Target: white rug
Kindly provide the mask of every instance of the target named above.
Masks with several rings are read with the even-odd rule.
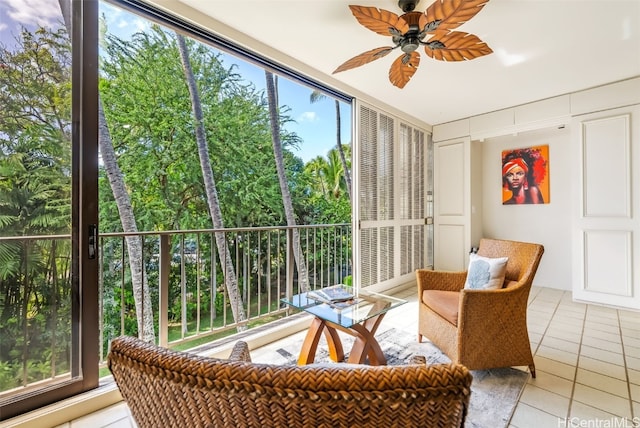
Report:
[[[492,428],[507,427],[522,390],[529,377],[529,373],[515,368],[500,368],[502,369],[479,370],[472,371],[473,378],[469,412],[467,418],[465,426],[475,428]],[[412,355],[421,355],[425,356],[429,364],[450,362],[449,358],[430,342],[426,341],[422,343],[417,343],[417,335],[393,328],[386,331],[377,333],[376,337],[390,365],[404,365]],[[295,365],[302,345],[303,338],[287,343],[286,348],[278,348],[269,355],[264,355],[260,358],[260,362],[277,364]],[[318,347],[315,362],[330,362],[324,336]],[[353,338],[340,333],[342,340],[346,358],[353,342]]]

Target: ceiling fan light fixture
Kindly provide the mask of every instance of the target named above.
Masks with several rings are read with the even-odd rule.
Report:
[[[414,51],[418,48],[420,44],[417,36],[409,36],[404,39],[401,43],[401,50],[406,53],[410,53]]]

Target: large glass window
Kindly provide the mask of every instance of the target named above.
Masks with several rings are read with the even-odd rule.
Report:
[[[96,15],[95,3],[50,0],[39,2],[37,11],[32,9],[29,2],[0,2],[0,119],[0,420],[98,384],[97,369],[83,364],[96,356],[95,348],[85,353],[81,346],[83,339],[95,340],[95,328],[78,329],[85,313],[95,313],[97,300],[90,286],[81,291],[82,284],[95,272],[95,264],[87,259],[88,252],[80,253],[77,242],[87,242],[88,224],[95,224],[95,212],[88,207],[79,209],[85,194],[92,191],[91,179],[96,177],[86,160],[95,155],[95,119],[83,109],[92,110],[91,97],[95,99],[95,79],[81,79],[83,72],[90,76],[91,52],[97,49],[72,43],[72,39],[96,40],[82,23]],[[84,274],[80,274],[79,265],[84,262]]]
[[[164,345],[181,344],[198,335],[247,326],[284,312],[278,299],[292,290],[351,281],[351,99],[268,61],[138,1],[42,0],[35,11],[31,2],[0,0],[0,293],[0,421],[97,386],[99,377],[109,373],[103,365],[111,338],[125,333]]]
[[[290,280],[298,286],[317,287],[347,280],[351,275],[350,232],[351,106],[347,98],[250,54],[135,1],[50,1],[33,11],[26,2],[2,1],[2,48],[1,79],[4,109],[1,114],[0,256],[6,263],[0,275],[2,289],[0,323],[0,399],[4,400],[0,418],[5,419],[48,401],[15,406],[15,398],[71,384],[75,393],[97,385],[98,361],[104,363],[111,337],[126,333],[169,346],[215,330],[282,311],[278,303]],[[285,259],[290,242],[294,242],[295,261]],[[206,231],[214,228],[234,231],[223,235]],[[49,401],[69,395],[69,391],[56,393]],[[226,284],[232,278],[236,296]],[[295,263],[295,273],[289,276],[289,267]]]
[[[99,193],[102,271],[100,281],[102,300],[101,350],[105,356],[111,338],[122,333],[136,335],[165,346],[189,346],[183,342],[245,324],[247,320],[282,315],[279,299],[297,287],[317,287],[348,281],[351,276],[351,208],[349,175],[351,167],[351,106],[349,100],[288,71],[170,16],[147,10],[137,1],[100,2],[100,189]],[[162,272],[162,238],[166,241],[165,278]],[[286,260],[289,244],[295,258]],[[165,230],[165,235],[150,233]]]

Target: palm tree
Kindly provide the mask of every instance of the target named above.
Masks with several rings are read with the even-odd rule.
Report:
[[[279,116],[278,109],[276,87],[273,74],[265,69],[266,83],[270,122],[274,154],[280,187],[288,226],[293,227],[296,223],[291,196],[289,189],[285,172],[282,144],[280,136]],[[298,271],[298,285],[300,293],[309,290],[307,267],[300,243],[300,237],[298,229],[294,227],[292,235],[294,256]]]
[[[98,143],[102,161],[118,210],[123,232],[130,234],[125,237],[130,269],[133,292],[136,309],[138,329],[138,335],[141,339],[151,343],[155,343],[155,335],[153,311],[147,278],[143,273],[143,258],[142,239],[138,234],[138,229],[129,194],[126,188],[121,170],[118,165],[109,130],[100,98],[98,99]]]
[[[336,122],[336,127],[337,131],[336,136],[336,147],[338,150],[344,173],[345,180],[347,185],[347,191],[349,196],[349,200],[352,200],[352,191],[350,171],[349,168],[341,141],[341,128],[340,105],[338,99],[335,100]],[[316,103],[327,96],[316,90],[314,90],[310,96],[310,103]]]
[[[321,156],[317,156],[305,164],[305,170],[313,179],[313,183],[314,187],[318,187],[323,196],[327,198],[327,186],[326,181],[324,175],[324,171],[326,167],[327,161]]]
[[[99,96],[98,101],[98,143],[103,165],[115,199],[124,233],[130,234],[126,239],[134,298],[136,309],[139,338],[148,342],[155,342],[154,320],[150,294],[146,277],[143,273],[143,261],[142,238],[137,235],[138,229],[129,194],[125,185],[122,173],[117,163],[117,158],[113,146],[111,136],[105,116],[102,102]],[[70,8],[72,2],[59,0],[60,5],[68,34],[71,38]]]
[[[58,344],[55,331],[58,321],[57,315],[59,296],[61,292],[58,281],[61,277],[68,277],[69,273],[65,272],[58,276],[58,253],[56,241],[44,242],[36,240],[29,242],[7,241],[0,243],[0,260],[2,265],[0,287],[5,303],[0,314],[3,334],[13,338],[12,343],[21,354],[21,382],[25,387],[29,382],[29,360],[44,358],[38,350],[30,347],[30,336],[37,334],[39,328],[44,327],[33,318],[42,318],[48,327],[54,326],[49,335],[51,347],[46,358],[52,377],[55,373]],[[40,150],[47,152],[46,147],[63,146],[60,141],[50,140],[40,134],[32,142],[29,136],[16,138],[10,149],[10,153],[0,158],[0,172],[3,190],[0,194],[0,227],[2,235],[37,235],[45,231],[61,233],[69,232],[69,186],[55,166],[51,166],[49,155],[39,156]],[[9,325],[16,323],[12,333]],[[19,327],[21,340],[16,336]],[[60,254],[66,254],[64,248]]]
[[[189,58],[189,54],[184,37],[176,33],[179,51],[190,96],[195,125],[195,129],[199,158],[205,186],[205,190],[210,213],[215,229],[223,229],[224,225],[216,186],[210,162],[208,146],[205,133],[202,107],[198,90]],[[237,278],[225,236],[223,232],[215,233],[219,257],[221,265],[225,267],[225,283],[234,319],[237,323],[246,319],[242,298],[239,292]],[[246,327],[238,327],[239,331]]]
[[[346,189],[346,183],[344,179],[344,171],[339,157],[338,150],[334,148],[329,151],[326,159],[320,155],[305,164],[305,169],[310,176],[314,179],[314,184],[326,199],[340,199]]]
[[[341,180],[345,175],[345,171],[343,165],[339,159],[340,156],[337,149],[333,149],[328,152],[327,157],[323,170],[323,176],[329,190],[330,188],[331,195],[336,199],[340,199],[345,186],[345,181]]]

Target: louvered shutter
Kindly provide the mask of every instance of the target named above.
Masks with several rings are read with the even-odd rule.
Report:
[[[428,210],[429,178],[430,168],[427,164],[429,159],[430,137],[425,131],[403,123],[398,119],[366,105],[358,104],[358,139],[357,143],[356,190],[353,194],[358,196],[357,214],[359,229],[355,236],[359,259],[359,284],[363,287],[382,284],[393,285],[405,276],[414,274],[415,269],[427,266],[431,257],[432,229],[424,225]]]

